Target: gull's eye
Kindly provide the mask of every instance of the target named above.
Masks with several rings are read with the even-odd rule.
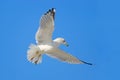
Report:
[[[66,42],[64,39],[63,42]]]

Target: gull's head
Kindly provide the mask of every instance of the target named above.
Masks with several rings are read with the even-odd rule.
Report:
[[[59,45],[62,44],[68,47],[69,46],[67,42],[66,42],[64,38],[57,38],[53,41]]]

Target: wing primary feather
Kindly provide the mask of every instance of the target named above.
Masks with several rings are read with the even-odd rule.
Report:
[[[54,17],[52,18],[55,19],[55,8],[51,8],[53,9],[49,9],[44,15],[50,14]]]
[[[90,63],[80,60],[80,61],[84,63],[85,64],[92,65],[94,64]]]

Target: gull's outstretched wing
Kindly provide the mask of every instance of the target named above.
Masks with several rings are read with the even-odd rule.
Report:
[[[53,48],[50,52],[47,53],[47,55],[60,60],[64,62],[67,62],[73,64],[84,64],[93,65],[90,63],[88,63],[84,61],[80,60],[73,56],[57,48]]]
[[[36,40],[38,43],[38,44],[51,42],[52,40],[52,34],[54,30],[54,22],[55,10],[53,7],[52,9],[48,9],[50,10],[46,12],[41,18],[40,22],[40,26],[36,34]]]

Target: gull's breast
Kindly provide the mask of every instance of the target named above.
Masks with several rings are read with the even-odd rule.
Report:
[[[54,46],[48,45],[40,45],[38,46],[42,52],[46,53],[52,51],[53,47]]]

